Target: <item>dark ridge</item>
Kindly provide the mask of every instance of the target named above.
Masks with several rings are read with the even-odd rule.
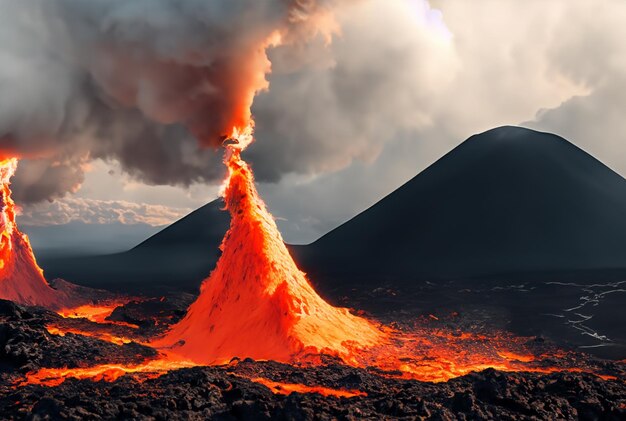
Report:
[[[48,279],[59,277],[88,285],[120,290],[140,292],[156,288],[177,289],[196,291],[200,283],[210,272],[220,255],[219,247],[229,224],[229,213],[223,210],[223,201],[219,199],[211,202],[194,211],[126,252],[108,255],[42,259],[40,262]]]
[[[218,239],[218,246],[229,224],[229,218],[228,213],[223,210],[224,203],[221,199],[217,199],[197,209],[134,247],[131,251],[168,248],[176,248],[180,247],[187,248],[200,248],[204,250],[208,247],[211,247]]]

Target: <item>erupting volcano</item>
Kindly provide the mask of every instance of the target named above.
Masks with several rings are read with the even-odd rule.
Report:
[[[43,276],[43,272],[36,262],[28,237],[19,230],[16,224],[15,204],[11,197],[10,180],[16,170],[18,162],[17,158],[8,158],[0,161],[0,227],[1,231],[0,246],[0,298],[14,301],[21,304],[42,306],[54,309],[58,309],[67,305],[70,300],[66,293],[51,288]]]
[[[347,309],[334,307],[325,302],[312,288],[303,272],[299,270],[289,253],[273,218],[257,193],[252,172],[249,166],[241,157],[241,151],[252,142],[252,124],[242,131],[235,129],[232,135],[233,143],[227,144],[224,162],[229,170],[223,191],[226,207],[231,215],[231,225],[221,245],[222,255],[215,269],[202,285],[200,295],[190,307],[186,317],[153,345],[162,347],[171,345],[171,351],[199,363],[209,364],[224,363],[234,357],[241,357],[288,362],[308,353],[328,353],[349,361],[354,360],[353,350],[372,346],[384,340],[385,334],[369,321],[351,314]]]
[[[163,336],[152,342],[151,346],[161,349],[172,364],[189,363],[214,365],[225,364],[235,357],[319,365],[321,355],[337,357],[345,364],[356,367],[374,367],[397,377],[439,382],[487,368],[497,368],[504,371],[530,371],[544,373],[582,370],[565,363],[555,366],[554,361],[564,354],[557,350],[536,352],[528,346],[528,339],[500,332],[481,334],[433,329],[423,325],[405,329],[382,325],[350,313],[348,309],[332,307],[317,294],[290,255],[274,220],[255,188],[252,169],[241,157],[241,153],[253,140],[253,129],[252,123],[243,130],[233,129],[230,143],[226,144],[225,163],[228,170],[222,193],[231,216],[230,227],[221,244],[222,254],[214,270],[202,284],[199,297],[188,309],[186,316]]]

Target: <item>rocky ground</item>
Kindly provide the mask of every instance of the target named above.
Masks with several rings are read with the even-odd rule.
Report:
[[[441,383],[429,383],[398,379],[376,370],[351,368],[329,359],[317,367],[297,367],[273,362],[233,361],[228,366],[179,369],[159,376],[126,375],[112,382],[70,379],[55,387],[36,385],[16,386],[24,374],[42,367],[84,367],[105,362],[132,364],[154,357],[156,351],[134,342],[120,346],[94,338],[70,334],[64,336],[52,335],[45,328],[51,323],[70,323],[72,327],[89,328],[91,322],[78,319],[65,319],[41,309],[21,307],[6,301],[0,301],[0,419],[153,419],[162,420],[185,419],[433,419],[626,419],[626,369],[624,363],[594,360],[595,366],[614,376],[616,380],[604,380],[589,373],[556,373],[545,375],[526,373],[504,373],[490,369]],[[174,299],[156,299],[129,304],[113,313],[112,319],[140,325],[139,330],[123,326],[110,327],[120,334],[134,335],[140,343],[142,335],[152,335],[181,317],[190,297],[181,296]],[[283,383],[356,391],[363,395],[348,398],[327,396],[317,393],[274,393],[268,387],[251,380],[258,378]]]
[[[0,410],[5,419],[151,419],[162,420],[185,419],[283,419],[287,420],[372,419],[589,419],[620,420],[626,418],[626,388],[622,381],[604,381],[592,375],[578,374],[553,374],[546,376],[523,373],[502,373],[491,369],[438,384],[389,379],[368,371],[336,365],[304,370],[276,363],[244,361],[234,366],[224,367],[203,367],[175,370],[156,379],[139,380],[126,376],[112,383],[83,380],[68,380],[58,387],[27,386],[15,390],[5,384],[0,389]],[[293,393],[287,396],[275,394],[264,386],[245,379],[252,372],[259,372],[272,380],[325,385],[329,387],[357,389],[368,395],[349,398],[326,397],[315,393]]]

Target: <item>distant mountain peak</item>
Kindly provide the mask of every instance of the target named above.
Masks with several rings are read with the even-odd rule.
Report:
[[[472,136],[421,173],[370,208],[324,236],[301,252],[306,270],[322,273],[340,273],[358,277],[439,278],[461,278],[524,272],[595,270],[626,267],[626,180],[585,152],[561,137],[521,127],[503,126]]]

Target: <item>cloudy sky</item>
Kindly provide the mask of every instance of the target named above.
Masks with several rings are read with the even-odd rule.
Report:
[[[289,243],[308,243],[381,199],[469,136],[499,125],[514,124],[555,132],[592,154],[621,175],[626,175],[626,42],[626,3],[622,0],[398,0],[304,1],[96,0],[0,0],[0,150],[23,155],[14,183],[15,196],[23,211],[20,220],[24,226],[126,224],[127,228],[164,225],[216,198],[223,172],[217,138],[244,80],[257,77],[252,111],[256,124],[256,141],[244,154],[255,170],[260,190]],[[282,41],[266,41],[261,52],[257,44],[279,30]]]

